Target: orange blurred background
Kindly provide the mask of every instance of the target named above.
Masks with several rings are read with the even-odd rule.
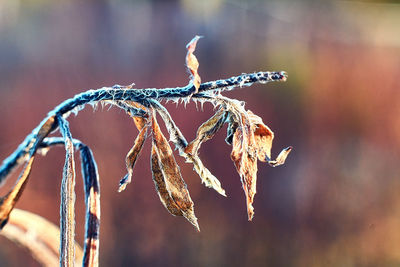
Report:
[[[101,181],[102,208],[100,263],[104,266],[400,266],[400,43],[400,5],[395,2],[351,1],[324,2],[312,1],[251,1],[227,0],[133,1],[113,0],[55,3],[51,1],[1,0],[0,8],[0,160],[6,158],[51,109],[64,100],[84,90],[135,82],[137,88],[182,86],[188,83],[188,74],[184,65],[185,45],[197,34],[206,36],[198,42],[196,55],[200,63],[199,73],[204,81],[226,78],[243,72],[285,70],[290,75],[287,82],[255,86],[226,93],[230,97],[240,99],[275,132],[274,155],[289,144],[295,147],[284,166],[273,168],[259,163],[254,222],[247,222],[245,200],[239,177],[229,156],[231,148],[224,142],[225,130],[220,131],[214,139],[204,144],[200,152],[203,162],[222,183],[227,192],[228,199],[203,186],[193,168],[177,156],[183,176],[189,188],[201,229],[199,234],[184,219],[171,216],[160,203],[151,178],[148,141],[135,167],[133,181],[123,193],[117,193],[118,183],[125,173],[125,158],[138,132],[126,113],[115,108],[99,108],[94,112],[90,106],[69,119],[73,137],[80,139],[91,147],[97,162]],[[60,198],[59,194],[65,151],[62,147],[52,149],[47,155],[36,159],[29,184],[17,207],[34,212],[58,224]],[[194,139],[197,127],[213,113],[212,105],[206,104],[203,111],[192,104],[187,106],[168,104],[168,109],[188,140]],[[39,266],[26,251],[0,237],[0,266]],[[77,169],[77,241],[83,243],[84,211],[82,182]],[[15,181],[16,173],[0,190],[3,195]]]

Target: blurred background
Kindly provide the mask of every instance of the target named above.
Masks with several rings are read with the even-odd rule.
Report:
[[[196,55],[200,63],[199,73],[204,81],[226,78],[243,72],[285,70],[289,75],[288,82],[258,85],[228,93],[229,97],[240,99],[275,132],[273,156],[289,144],[295,147],[284,166],[273,168],[259,163],[258,180],[254,222],[247,222],[245,199],[238,175],[230,158],[230,147],[224,143],[225,128],[212,140],[204,144],[200,152],[203,162],[222,183],[227,192],[227,199],[203,186],[190,165],[177,158],[194,203],[201,230],[200,234],[184,219],[171,216],[160,203],[151,178],[148,141],[135,167],[133,181],[123,193],[117,193],[118,183],[125,173],[125,158],[138,132],[126,113],[114,108],[99,108],[94,112],[90,106],[69,119],[73,136],[91,146],[98,164],[101,181],[102,208],[100,263],[104,266],[400,266],[400,258],[400,5],[395,1],[258,1],[220,0],[132,1],[114,0],[92,1],[41,1],[0,0],[0,160],[6,158],[51,109],[64,100],[84,90],[135,82],[137,88],[182,86],[189,80],[184,64],[187,43],[197,34],[206,36],[198,42]],[[52,149],[47,155],[36,159],[28,186],[17,207],[34,212],[58,224],[60,198],[59,194],[65,150],[61,147]],[[187,107],[168,104],[168,109],[188,140],[194,139],[198,126],[213,114],[213,107],[207,103],[202,110],[190,103]],[[26,251],[0,236],[0,266],[39,266]],[[84,210],[82,183],[78,168],[77,185],[77,240],[83,244]],[[3,195],[14,183],[17,173],[0,190]]]

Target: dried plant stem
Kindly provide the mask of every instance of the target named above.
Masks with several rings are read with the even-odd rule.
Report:
[[[41,126],[55,116],[66,115],[75,109],[90,103],[92,104],[102,101],[109,100],[134,101],[146,106],[146,101],[150,99],[160,100],[177,99],[184,99],[188,97],[195,97],[200,96],[205,101],[209,101],[202,92],[214,91],[218,92],[226,90],[231,90],[245,86],[249,86],[254,83],[264,83],[274,81],[285,81],[287,77],[285,72],[281,71],[279,72],[260,72],[248,74],[244,74],[226,79],[208,82],[201,84],[198,90],[199,93],[194,94],[195,88],[192,83],[184,87],[157,89],[132,89],[131,86],[121,86],[117,85],[112,87],[105,87],[95,90],[90,90],[79,94],[63,102],[52,111],[48,115],[37,128],[34,129],[11,155],[4,160],[0,167],[0,184],[4,182],[10,172],[16,168],[20,164],[24,162],[32,145],[39,140]],[[144,110],[131,108],[129,112],[134,112],[131,116],[147,116]],[[53,130],[56,128],[54,124],[49,127]],[[50,133],[50,130],[46,135]]]
[[[60,130],[64,138],[66,153],[65,165],[63,171],[63,177],[61,187],[61,199],[60,216],[61,234],[60,257],[60,266],[73,266],[75,259],[75,249],[74,245],[75,231],[75,193],[74,189],[75,185],[75,173],[74,150],[72,138],[67,121],[61,116],[57,117]]]

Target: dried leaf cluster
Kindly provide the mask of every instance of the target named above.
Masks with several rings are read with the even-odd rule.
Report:
[[[24,163],[25,165],[17,182],[10,192],[0,199],[0,223],[1,229],[7,222],[10,214],[26,185],[36,152],[45,152],[53,145],[65,145],[66,155],[61,186],[60,229],[60,266],[73,266],[75,262],[75,169],[74,150],[79,149],[85,190],[86,213],[85,240],[82,265],[87,266],[98,266],[100,211],[100,188],[97,167],[90,149],[79,140],[73,139],[66,119],[71,111],[77,111],[87,103],[95,104],[99,102],[114,105],[126,111],[133,119],[139,133],[126,157],[127,174],[120,181],[118,191],[122,192],[132,180],[135,165],[146,140],[150,138],[152,143],[150,164],[156,191],[163,205],[172,215],[184,217],[199,230],[198,222],[194,212],[194,205],[173,153],[170,142],[174,144],[180,155],[189,163],[193,164],[193,168],[206,186],[212,188],[222,195],[227,196],[220,182],[204,165],[199,157],[199,150],[204,142],[213,138],[220,129],[227,125],[226,143],[232,146],[231,158],[239,174],[246,197],[248,218],[253,219],[254,211],[252,204],[256,190],[257,159],[274,167],[283,164],[292,147],[284,148],[275,160],[271,160],[271,150],[274,134],[263,122],[261,118],[244,108],[243,102],[221,96],[221,91],[249,85],[255,82],[284,81],[287,76],[282,72],[263,72],[252,74],[245,74],[227,79],[202,84],[198,70],[199,64],[194,52],[200,36],[196,36],[187,46],[186,65],[190,73],[190,82],[188,86],[180,88],[154,89],[132,89],[133,85],[123,87],[118,85],[112,87],[88,91],[64,102],[54,109],[42,123],[33,131],[13,154],[5,160],[0,168],[0,182],[17,166]],[[215,107],[216,113],[198,128],[195,139],[189,143],[185,138],[160,100],[190,101],[211,102]],[[157,117],[162,119],[168,131],[169,142],[160,128]],[[46,137],[57,128],[63,137]]]

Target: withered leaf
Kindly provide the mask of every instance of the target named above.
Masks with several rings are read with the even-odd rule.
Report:
[[[231,158],[235,164],[237,170],[240,176],[243,189],[245,193],[247,206],[248,219],[252,220],[254,213],[254,209],[252,205],[256,192],[257,170],[257,157],[256,153],[255,140],[251,127],[250,122],[246,116],[243,113],[240,120],[240,125],[234,133],[232,140],[232,147]]]
[[[31,156],[25,165],[15,185],[5,196],[0,198],[0,230],[4,227],[8,220],[10,214],[21,195],[27,183],[33,162],[35,156]]]
[[[170,196],[167,189],[166,188],[164,177],[159,165],[159,159],[154,145],[153,143],[151,154],[151,162],[152,174],[153,180],[155,184],[156,190],[162,203],[168,211],[172,214],[176,216],[183,216],[181,209],[180,209]]]
[[[198,231],[199,229],[197,219],[194,213],[194,204],[190,197],[187,187],[182,177],[178,166],[173,155],[173,152],[167,140],[162,133],[156,120],[155,116],[155,112],[153,112],[152,121],[153,149],[155,150],[157,157],[159,169],[160,169],[165,183],[165,188],[170,198],[176,204],[164,204],[164,203],[170,199],[165,198],[162,202],[171,213],[175,215],[180,214],[174,208],[168,209],[168,207],[174,207],[178,208],[184,217],[195,226]],[[156,178],[158,174],[156,171],[156,174],[152,173]]]
[[[192,155],[197,155],[200,147],[202,143],[212,138],[213,138],[216,133],[223,125],[226,120],[227,112],[222,108],[221,108],[208,120],[205,122],[198,128],[196,138],[190,143],[189,143],[185,149],[185,152]]]
[[[201,79],[198,73],[198,69],[199,65],[198,61],[195,55],[193,54],[196,48],[196,45],[198,41],[198,40],[203,37],[201,36],[196,35],[187,45],[186,47],[188,51],[186,57],[186,65],[189,70],[191,74],[191,80],[196,89],[196,94],[201,83]]]
[[[292,146],[289,146],[281,151],[279,155],[277,156],[276,160],[269,160],[268,163],[273,167],[275,167],[284,164],[285,161],[288,155],[291,151],[292,150]]]
[[[131,183],[132,179],[133,171],[134,166],[142,148],[147,137],[147,127],[145,127],[147,123],[147,118],[133,116],[129,110],[128,112],[132,118],[136,126],[139,131],[139,134],[136,139],[133,146],[127,154],[125,162],[126,162],[127,174],[120,180],[119,185],[118,192],[122,192],[126,188],[127,184]],[[132,101],[124,101],[124,105],[135,108],[144,110],[147,114],[148,111],[147,108],[140,104],[136,102]]]
[[[271,158],[271,154],[272,142],[274,137],[274,133],[271,131],[269,127],[265,125],[260,117],[254,114],[249,110],[248,109],[247,113],[250,119],[251,126],[254,133],[255,142],[257,151],[257,156],[260,161],[265,162],[269,161]]]
[[[290,146],[282,150],[275,160],[271,160],[271,154],[272,142],[274,137],[274,133],[270,129],[269,127],[265,125],[260,117],[254,114],[249,110],[246,112],[249,116],[252,128],[254,132],[255,141],[257,150],[257,155],[259,160],[263,162],[267,162],[273,167],[275,167],[284,164],[285,160],[292,149],[292,147]]]
[[[135,141],[133,146],[128,153],[126,157],[126,167],[128,172],[123,179],[121,179],[118,191],[119,192],[123,191],[126,187],[126,185],[130,183],[132,179],[133,169],[137,159],[143,147],[145,141],[147,137],[147,131],[148,127],[144,127],[144,122],[138,120],[138,122],[135,121],[136,126],[141,129]]]
[[[231,157],[234,162],[241,179],[242,185],[245,192],[247,205],[248,217],[250,221],[253,217],[254,213],[254,209],[252,205],[256,191],[257,157],[260,161],[267,162],[274,167],[283,164],[292,147],[289,147],[283,150],[278,156],[276,160],[271,160],[271,150],[274,133],[263,123],[261,118],[250,111],[245,111],[243,107],[233,102],[229,103],[232,110],[228,117],[229,122],[227,142],[233,145]]]
[[[10,214],[23,192],[28,181],[29,176],[33,162],[35,153],[43,140],[49,133],[55,129],[55,115],[50,115],[35,129],[36,133],[33,137],[31,142],[29,146],[29,155],[27,159],[26,158],[26,163],[15,185],[5,196],[0,198],[0,230],[6,224]]]

